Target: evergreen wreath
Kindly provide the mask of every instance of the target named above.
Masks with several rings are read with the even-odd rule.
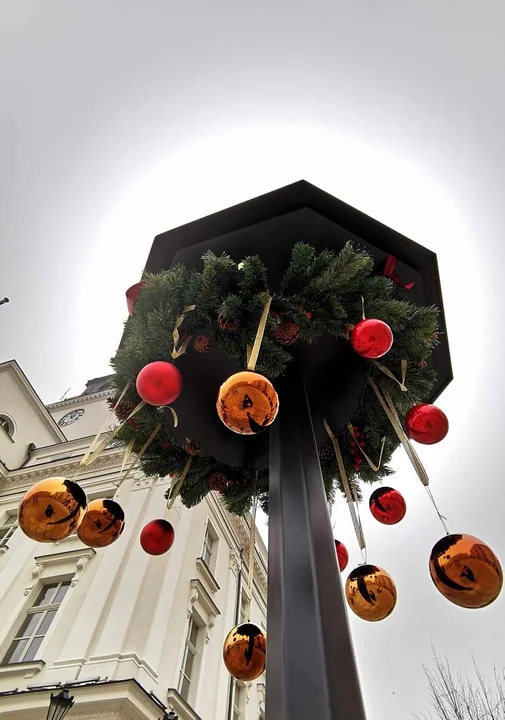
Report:
[[[438,308],[421,307],[405,299],[405,293],[388,278],[374,274],[374,261],[368,253],[348,242],[340,252],[319,251],[304,242],[295,245],[278,293],[273,296],[266,331],[255,370],[273,380],[282,375],[291,359],[290,345],[296,342],[313,343],[325,332],[340,338],[348,338],[350,329],[361,319],[363,302],[367,317],[381,319],[391,327],[394,335],[393,347],[380,361],[398,378],[403,359],[408,363],[407,379],[408,393],[403,392],[395,381],[386,376],[374,361],[369,361],[369,376],[389,392],[400,415],[404,415],[412,404],[426,400],[437,374],[425,364],[437,342]],[[111,363],[115,371],[114,394],[110,401],[119,419],[124,419],[140,400],[135,388],[136,376],[146,364],[159,360],[171,361],[174,325],[186,306],[196,305],[195,309],[186,313],[179,329],[180,339],[188,341],[187,352],[193,352],[201,346],[203,332],[229,358],[246,368],[247,347],[254,343],[260,315],[269,297],[266,268],[258,256],[245,257],[238,265],[226,253],[218,257],[208,251],[202,258],[203,268],[201,272],[178,265],[160,274],[144,274],[145,284],[135,302],[134,314],[126,323],[123,341]],[[356,439],[344,428],[337,436],[349,480],[359,496],[359,480],[371,483],[392,473],[388,463],[399,441],[369,384],[365,382],[357,411],[352,419]],[[226,466],[210,456],[196,455],[180,491],[182,501],[188,508],[197,505],[211,489],[220,492],[225,505],[230,512],[241,515],[250,509],[254,497],[258,497],[263,509],[268,510],[268,468],[257,472],[247,468]],[[185,447],[177,444],[169,426],[164,424],[141,460],[142,471],[149,476],[164,476],[181,473],[188,457]],[[134,440],[133,450],[138,452],[160,421],[159,409],[146,405],[122,427],[118,435],[125,445]],[[333,501],[335,491],[343,489],[332,445],[329,441],[321,446],[319,451],[327,497]],[[356,440],[360,442],[373,461],[378,462],[384,437],[383,465],[375,473],[365,461],[356,467]],[[129,390],[118,405],[117,399],[129,382]],[[200,340],[195,347],[189,342],[194,336]],[[210,361],[202,355],[202,363]]]

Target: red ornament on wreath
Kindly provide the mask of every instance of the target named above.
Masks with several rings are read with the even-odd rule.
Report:
[[[357,354],[366,359],[376,359],[381,357],[387,353],[391,348],[393,343],[393,334],[391,328],[384,322],[378,319],[372,318],[367,318],[357,323],[353,328],[350,334],[350,341],[353,348]]]
[[[387,525],[392,525],[396,524],[402,520],[406,513],[406,503],[402,495],[396,490],[390,487],[380,487],[373,492],[369,500],[369,505],[371,513],[376,520],[381,523]]]
[[[165,361],[157,361],[149,364],[144,367],[137,376],[136,385],[137,391],[141,398],[147,403],[154,406],[164,406],[169,405],[176,400],[182,390],[183,382],[181,373],[173,364]]]
[[[441,409],[433,405],[425,403],[421,403],[412,407],[407,413],[405,419],[405,428],[408,436],[412,439],[422,444],[434,444],[439,442],[444,439],[448,432],[449,426],[449,422],[447,417]]]
[[[175,539],[175,532],[171,523],[163,519],[156,519],[147,523],[141,532],[140,537],[140,543],[143,549],[146,553],[154,556],[163,554],[171,548]]]
[[[349,558],[347,549],[344,544],[337,540],[335,540],[335,544],[338,563],[340,571],[343,572],[348,564]]]

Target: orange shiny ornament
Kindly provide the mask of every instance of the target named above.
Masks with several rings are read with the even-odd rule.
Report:
[[[279,403],[277,392],[270,381],[260,374],[249,371],[243,371],[233,375],[223,383],[219,391],[217,402],[217,409],[219,417],[227,427],[238,434],[251,435],[260,432],[268,427],[275,419],[278,411]]]
[[[499,596],[503,582],[503,573],[499,560],[487,545],[475,537],[465,534],[451,534],[444,537],[436,543],[431,553],[429,565],[431,577],[436,587],[444,597],[458,606],[468,608],[482,608],[493,602]]]
[[[397,597],[397,592],[393,579],[384,569],[374,565],[366,564],[358,567],[349,574],[346,583],[345,591],[347,602],[354,613],[364,620],[373,622],[382,620],[389,616],[395,608]]]
[[[266,635],[261,628],[252,623],[244,623],[232,629],[225,639],[223,650],[223,660],[228,671],[236,680],[251,681],[259,677],[265,671],[266,655]]]
[[[98,499],[91,502],[77,531],[78,538],[86,545],[94,548],[105,547],[113,543],[120,535],[124,528],[124,512],[119,504],[112,500],[108,499]]]
[[[38,482],[27,491],[20,504],[18,513],[19,525],[23,532],[32,539],[39,542],[53,542],[62,540],[71,535],[79,526],[83,518],[87,505],[86,495],[82,489],[77,483],[62,477],[55,477]]]

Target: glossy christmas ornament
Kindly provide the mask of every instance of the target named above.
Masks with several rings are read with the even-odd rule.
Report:
[[[378,319],[372,318],[367,318],[357,323],[353,328],[350,335],[350,339],[351,345],[357,354],[364,358],[371,359],[376,359],[382,357],[390,350],[393,343],[393,334],[391,328],[384,322]]]
[[[223,660],[228,671],[236,680],[251,681],[256,679],[264,672],[266,657],[266,636],[262,629],[253,623],[244,623],[232,629],[225,639],[223,650]]]
[[[503,575],[500,562],[490,548],[480,540],[470,535],[464,534],[450,534],[438,541],[431,552],[429,565],[431,577],[436,587],[444,597],[458,606],[468,608],[482,608],[493,602],[499,596],[503,582]]]
[[[439,442],[444,439],[448,432],[449,426],[448,419],[444,412],[432,404],[422,403],[412,407],[407,413],[405,417],[405,428],[408,436],[412,439],[423,444],[434,444]]]
[[[62,540],[71,535],[79,526],[83,518],[87,505],[86,495],[82,489],[77,483],[62,477],[55,477],[38,482],[27,491],[19,506],[19,526],[28,537],[39,542],[53,542]]]
[[[406,503],[402,495],[396,490],[390,487],[379,487],[371,495],[369,501],[369,505],[371,513],[376,520],[381,523],[387,525],[393,525],[401,521],[404,517],[406,513]]]
[[[133,307],[138,295],[142,289],[146,284],[145,280],[137,283],[132,286],[126,291],[126,295],[128,312],[131,317],[133,314]]]
[[[219,391],[217,402],[217,409],[219,417],[228,428],[239,434],[250,435],[260,432],[269,426],[274,421],[278,411],[279,403],[277,393],[271,382],[263,376],[257,373],[249,371],[243,371],[233,375],[224,382]]]
[[[358,567],[350,573],[346,582],[345,592],[347,601],[352,611],[362,619],[373,622],[383,620],[392,613],[396,604],[397,594],[395,585],[390,575],[383,569],[374,565],[366,564]]]
[[[337,540],[335,540],[335,545],[339,568],[342,573],[348,565],[349,558],[347,549],[344,544]]]
[[[163,519],[157,519],[147,523],[141,532],[140,539],[140,543],[145,552],[151,555],[161,555],[168,551],[173,545],[175,538],[175,532],[171,523]]]
[[[124,528],[124,512],[119,504],[112,500],[108,499],[98,499],[90,502],[81,523],[77,530],[77,534],[80,540],[86,545],[94,548],[105,547],[111,544],[118,539]]]
[[[163,361],[157,361],[149,364],[143,368],[137,376],[136,385],[137,391],[141,398],[148,404],[156,406],[164,406],[169,405],[176,400],[180,394],[183,385],[182,376],[178,369],[171,363]]]

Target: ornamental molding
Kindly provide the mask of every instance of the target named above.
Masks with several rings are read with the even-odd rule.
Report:
[[[49,411],[52,411],[74,405],[79,405],[88,404],[94,401],[111,395],[113,391],[111,390],[103,391],[89,395],[84,395],[78,396],[54,403],[46,406]]]
[[[75,460],[57,465],[53,464],[49,461],[42,466],[44,467],[35,466],[28,468],[21,474],[10,474],[0,482],[0,491],[21,489],[31,485],[40,480],[51,477],[72,477],[75,472],[79,467],[81,458],[80,457]],[[100,470],[115,467],[120,467],[120,461],[122,454],[116,452],[99,457],[90,467],[85,469],[86,472],[93,472],[93,474]]]

